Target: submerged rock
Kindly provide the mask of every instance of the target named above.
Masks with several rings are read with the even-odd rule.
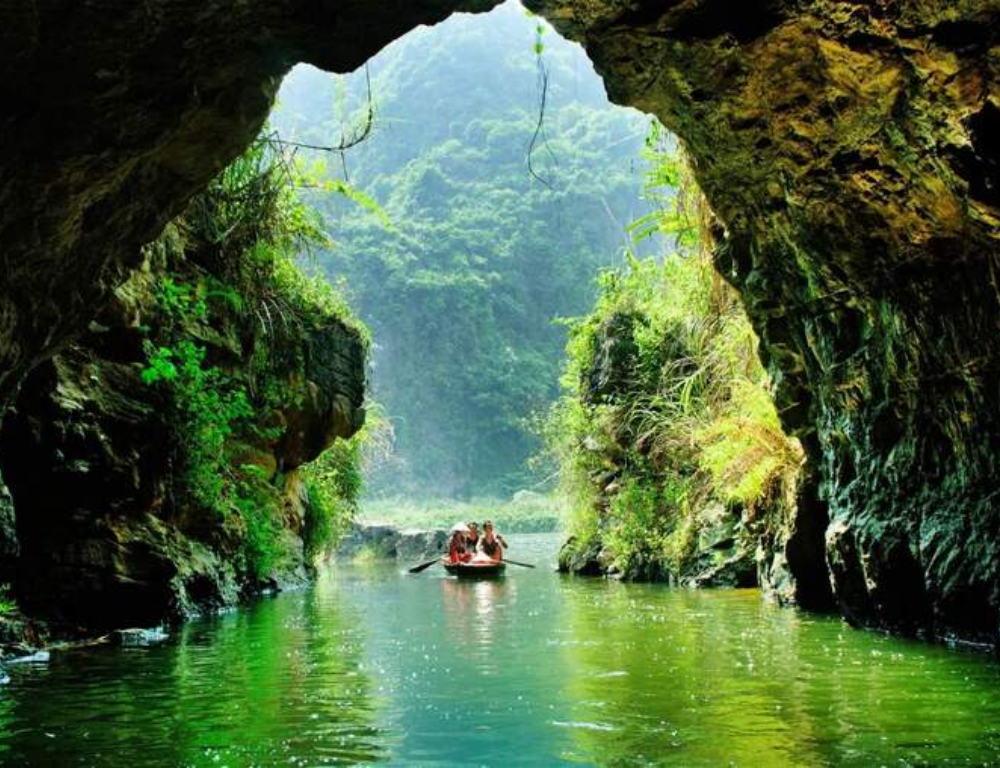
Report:
[[[138,628],[120,629],[112,633],[111,638],[112,642],[122,647],[145,647],[160,644],[170,639],[168,633],[160,627],[146,629]]]

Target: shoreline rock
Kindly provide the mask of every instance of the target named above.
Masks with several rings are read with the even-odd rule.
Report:
[[[335,557],[342,560],[354,559],[367,553],[375,559],[416,560],[428,560],[447,551],[448,533],[443,529],[422,530],[418,529],[403,529],[389,524],[373,523],[355,523],[339,544],[335,553]]]

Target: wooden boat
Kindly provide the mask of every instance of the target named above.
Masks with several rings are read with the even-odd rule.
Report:
[[[460,578],[495,578],[503,575],[506,567],[505,562],[465,562],[453,563],[447,560],[443,560],[443,566],[447,572]]]

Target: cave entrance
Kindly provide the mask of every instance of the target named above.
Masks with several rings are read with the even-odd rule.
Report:
[[[639,155],[649,131],[649,119],[633,111],[609,107],[601,82],[580,50],[510,3],[485,16],[453,15],[450,20],[402,39],[373,60],[364,76],[329,82],[316,71],[300,70],[289,76],[274,121],[286,142],[293,142],[319,186],[331,185],[345,192],[344,199],[318,196],[338,245],[316,264],[349,278],[346,289],[375,330],[375,393],[385,404],[401,448],[379,482],[393,495],[439,494],[452,499],[531,500],[547,478],[523,466],[537,444],[523,423],[526,416],[543,411],[556,397],[566,329],[554,320],[588,313],[596,295],[591,279],[603,267],[622,265],[624,252],[637,259],[659,249],[653,240],[639,246],[629,238],[628,224],[649,211],[638,203],[645,178]],[[338,46],[305,39],[300,18],[281,31],[288,46],[275,60],[252,48],[253,67],[228,69],[211,94],[207,81],[189,92],[219,108],[214,120],[182,120],[159,157],[163,174],[121,173],[102,202],[87,210],[89,226],[59,244],[61,264],[94,264],[94,274],[125,274],[140,248],[222,164],[250,141],[277,75],[288,62],[306,58],[340,70],[357,65],[378,42],[373,33],[342,55],[348,64],[323,58]],[[105,298],[111,286],[82,282],[92,290],[75,293],[72,307],[50,305],[17,315],[40,327],[62,326],[91,299]],[[370,136],[347,152],[322,151],[331,143],[352,143],[356,128],[367,134],[369,75],[378,109]],[[147,542],[138,541],[136,563],[156,581],[170,578],[170,558],[147,559]],[[110,249],[102,212],[129,210],[129,238],[117,238]],[[69,550],[93,532],[75,494],[59,501],[86,529],[58,543]],[[160,488],[125,488],[144,512],[159,503]],[[80,176],[95,187],[114,164],[109,162]],[[140,114],[174,114],[159,102],[132,106]],[[414,21],[379,27],[379,36],[393,37]],[[20,479],[37,468],[7,471],[16,496]],[[616,476],[599,476],[604,490],[623,487]],[[365,208],[384,211],[388,224],[369,217]],[[725,550],[733,537],[721,536],[709,546]],[[103,530],[94,539],[106,544],[118,534]],[[72,470],[84,477],[91,464],[75,462]],[[599,371],[596,382],[620,381]],[[628,22],[641,26],[654,20],[635,17]],[[121,512],[117,504],[87,503]],[[80,278],[68,268],[59,280]],[[599,340],[608,350],[615,346],[611,337]],[[206,592],[194,578],[192,594]],[[416,16],[442,15],[422,8]],[[140,341],[128,353],[142,354]]]
[[[760,498],[779,498],[796,484],[803,453],[795,440],[785,437],[766,389],[753,335],[740,303],[703,256],[704,273],[663,275],[664,251],[695,256],[699,221],[682,235],[658,218],[683,195],[678,167],[662,161],[677,142],[647,115],[609,103],[603,82],[581,48],[557,35],[547,24],[511,1],[484,15],[457,14],[435,27],[418,29],[396,41],[352,75],[336,76],[300,66],[285,80],[270,122],[282,140],[324,182],[346,193],[313,195],[334,244],[310,265],[347,292],[350,302],[374,331],[372,389],[381,428],[394,439],[393,449],[369,473],[363,519],[436,527],[493,514],[533,530],[558,522],[561,510],[548,497],[556,474],[570,472],[565,455],[559,468],[540,460],[541,434],[566,429],[566,439],[600,446],[587,461],[586,493],[594,493],[594,514],[631,516],[633,504],[646,504],[650,537],[674,542],[691,584],[752,586],[760,582],[747,533]],[[762,464],[741,465],[739,457],[684,456],[672,443],[710,441],[748,456],[753,451],[733,438],[735,412],[762,435],[752,449],[785,448],[757,488],[741,478]],[[682,570],[661,553],[649,556],[639,533],[620,543],[624,576],[645,579],[671,579]],[[569,319],[591,315],[575,332],[567,377],[572,393],[559,400]],[[766,418],[745,419],[757,405],[728,385],[737,378],[765,401]],[[552,413],[577,405],[588,414],[588,426],[570,426]],[[677,522],[684,498],[712,494],[716,500]],[[579,553],[574,570],[600,572],[594,545]],[[781,547],[769,529],[763,535],[772,557]],[[742,363],[718,365],[725,345]],[[702,542],[681,541],[687,529],[703,531]],[[678,287],[691,279],[705,282],[703,290]],[[711,324],[719,338],[706,340],[700,329]],[[688,476],[715,477],[702,487]],[[684,390],[698,393],[681,405]],[[617,415],[598,418],[601,407]]]
[[[725,230],[724,273],[739,288],[775,375],[782,420],[804,436],[834,523],[828,528],[825,502],[801,516],[790,535],[808,540],[795,556],[799,581],[807,565],[817,585],[832,579],[844,607],[857,622],[977,633],[995,643],[998,564],[996,528],[997,365],[1000,349],[997,299],[997,97],[991,57],[998,12],[990,3],[922,4],[918,10],[818,7],[758,0],[736,12],[727,0],[681,3],[524,0],[586,46],[616,99],[656,114],[682,137]],[[193,22],[169,3],[136,5],[121,12],[112,4],[37,4],[33,13],[12,15],[10,45],[0,46],[11,113],[0,132],[13,151],[1,154],[4,205],[0,216],[0,405],[10,406],[30,370],[68,349],[141,261],[141,250],[257,135],[283,75],[300,60],[334,71],[350,71],[419,23],[444,20],[455,8],[485,11],[497,0],[426,0],[407,3],[246,3],[208,8]],[[448,174],[411,179],[427,202],[448,192]],[[467,307],[441,306],[435,318],[445,322],[484,310],[474,301]],[[920,574],[924,583],[916,611],[900,594]],[[14,515],[5,496],[0,498],[5,539]],[[428,238],[458,237],[458,230],[438,228]],[[477,404],[487,414],[501,411],[488,397]]]

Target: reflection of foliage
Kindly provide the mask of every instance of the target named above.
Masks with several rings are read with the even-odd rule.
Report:
[[[640,180],[630,167],[641,143],[647,120],[637,115],[608,109],[601,86],[579,51],[559,39],[545,40],[544,54],[549,73],[544,142],[534,152],[537,169],[555,189],[533,182],[526,170],[526,153],[537,124],[535,22],[509,6],[490,17],[456,17],[437,28],[416,31],[373,61],[373,85],[380,109],[372,137],[348,154],[351,183],[380,201],[392,223],[391,229],[334,195],[318,201],[337,244],[321,262],[328,275],[347,278],[356,306],[372,326],[378,342],[374,352],[374,390],[395,424],[397,461],[374,474],[372,488],[386,492],[502,496],[539,480],[523,463],[537,446],[521,424],[526,412],[545,410],[558,393],[556,383],[566,330],[551,319],[581,314],[594,299],[592,278],[598,267],[612,262],[625,234],[621,223],[632,218]],[[285,83],[276,120],[284,137],[319,143],[339,131],[329,86],[319,74],[297,72]],[[364,83],[346,81],[347,98],[364,103]],[[341,170],[332,162],[319,175],[327,179]]]
[[[607,728],[568,728],[577,761],[612,765],[726,765],[736,755],[753,754],[756,765],[821,765],[836,762],[815,737],[831,707],[856,712],[857,697],[863,698],[872,678],[843,673],[835,692],[803,683],[814,668],[810,663],[816,648],[838,640],[838,621],[800,622],[788,613],[769,610],[755,597],[658,589],[650,584],[612,583],[603,589],[563,589],[565,632],[573,641],[559,643],[559,658],[566,669],[564,687],[556,693],[567,708],[566,721],[605,724]],[[761,716],[752,728],[728,726],[750,709]],[[862,659],[875,645],[858,632],[859,646],[847,652]]]
[[[322,579],[300,600],[268,601],[257,609],[232,615],[223,627],[188,624],[178,628],[179,639],[155,676],[119,676],[120,686],[108,686],[105,701],[131,723],[150,719],[150,696],[137,695],[137,686],[153,684],[162,694],[154,698],[163,718],[183,720],[196,711],[204,726],[180,729],[161,745],[164,764],[195,766],[224,765],[274,765],[276,753],[302,765],[366,764],[387,758],[385,733],[376,721],[379,703],[365,658],[367,618],[355,608],[336,581]],[[93,763],[93,749],[68,747],[66,763]],[[115,733],[116,756],[130,747]],[[290,737],[288,722],[296,723],[294,737]]]
[[[802,457],[801,448],[782,431],[756,351],[756,339],[734,293],[716,274],[702,246],[703,217],[677,156],[663,150],[648,157],[658,166],[648,175],[657,199],[669,199],[669,206],[636,227],[637,234],[648,235],[650,226],[666,235],[676,250],[661,262],[630,257],[627,268],[602,275],[600,296],[593,312],[573,325],[564,382],[568,392],[553,410],[545,435],[562,468],[563,481],[574,499],[575,531],[581,547],[600,537],[622,572],[633,577],[660,578],[681,572],[693,553],[702,510],[715,502],[728,506],[757,535],[770,535],[781,520],[758,518],[758,512],[788,508]],[[662,194],[663,183],[688,185],[687,204]],[[606,391],[595,388],[595,372],[617,382]],[[625,350],[610,357],[607,349]]]

